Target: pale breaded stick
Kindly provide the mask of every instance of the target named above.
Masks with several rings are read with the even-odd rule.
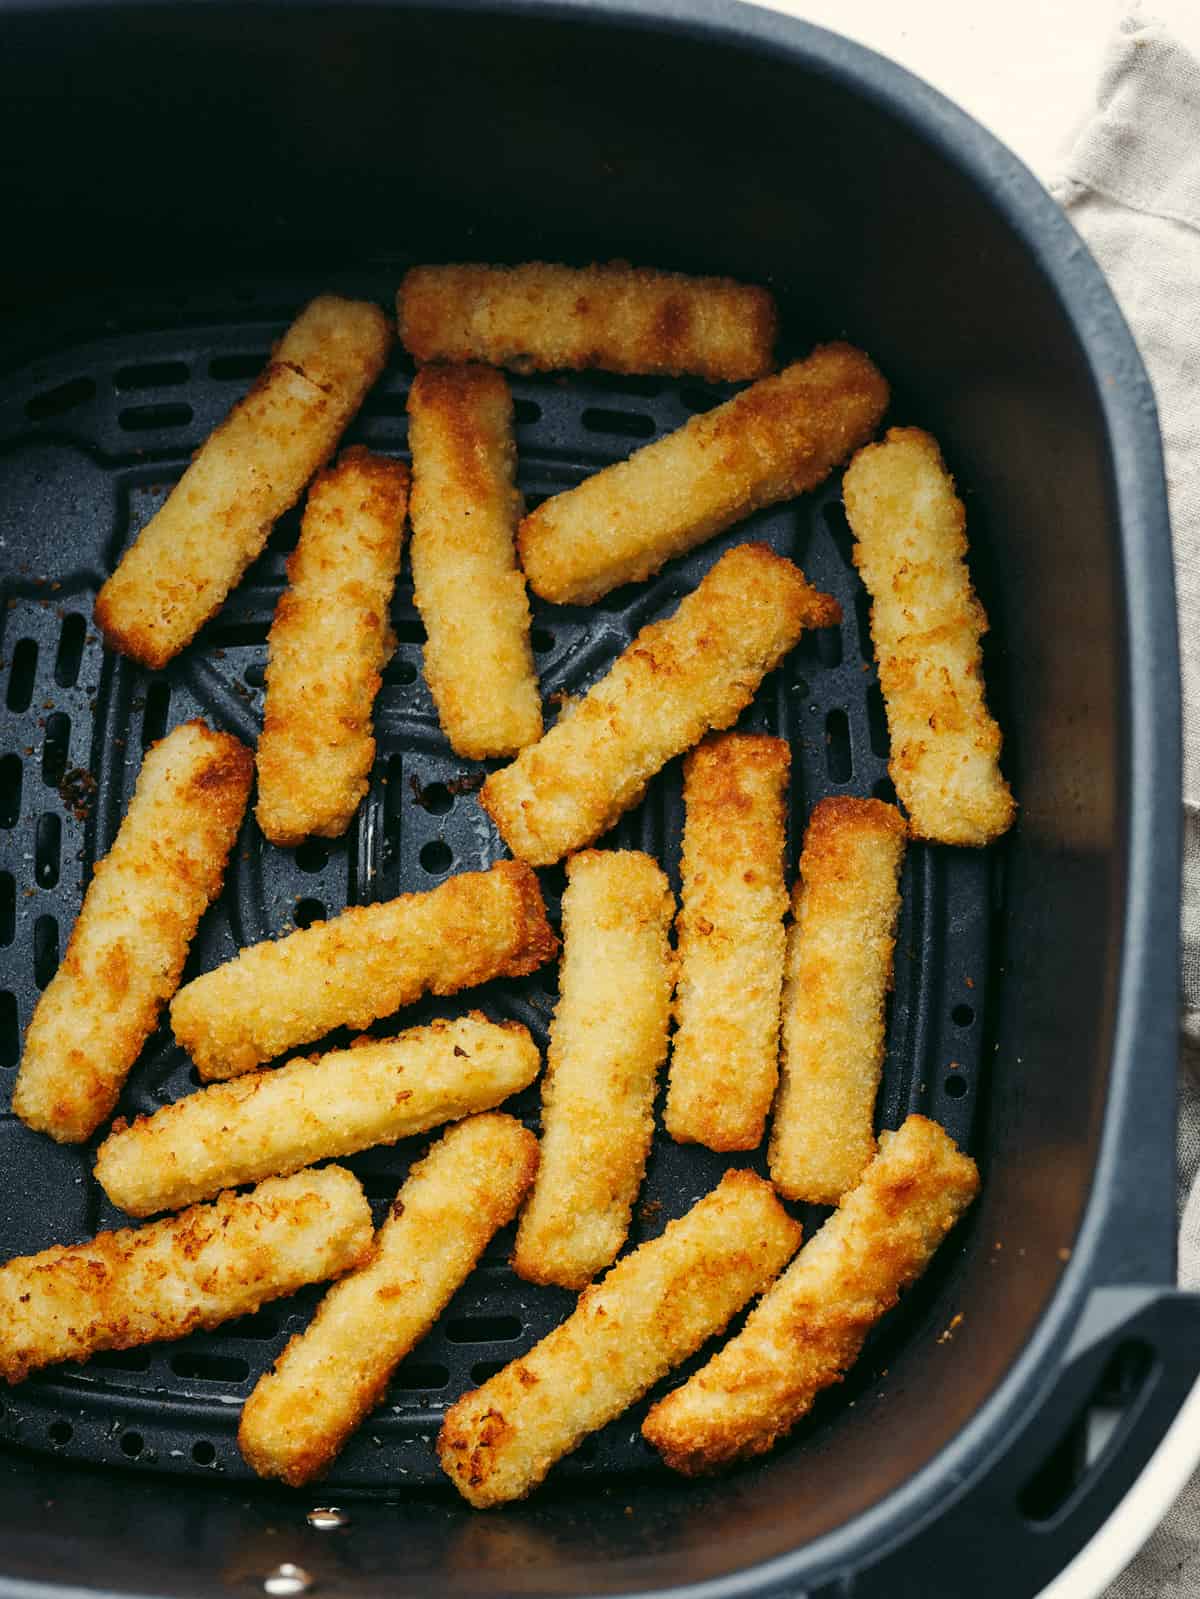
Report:
[[[1011,827],[1016,806],[998,766],[1003,737],[985,702],[980,639],[989,625],[968,574],[965,514],[935,440],[921,429],[890,429],[885,441],[860,451],[844,475],[845,510],[855,538],[854,560],[872,597],[871,630],[891,740],[890,775],[915,837],[956,845],[984,845]]]
[[[979,1184],[977,1168],[937,1124],[912,1114],[898,1132],[881,1134],[879,1152],[855,1187],[750,1314],[742,1331],[685,1383],[650,1409],[641,1432],[674,1469],[692,1476],[768,1450],[808,1412],[818,1392],[839,1380],[858,1356],[867,1333],[925,1269],[939,1245],[975,1197]]]
[[[481,1508],[524,1497],[541,1482],[553,1464],[642,1396],[648,1389],[726,1325],[737,1310],[772,1281],[799,1244],[801,1229],[785,1212],[769,1184],[749,1171],[733,1171],[660,1236],[621,1260],[602,1281],[583,1291],[571,1316],[535,1346],[448,1410],[438,1440],[439,1461],[465,1499]]]
[[[512,1264],[526,1280],[580,1289],[613,1260],[624,1242],[653,1134],[653,1105],[658,1071],[666,1055],[674,965],[668,938],[675,902],[664,874],[650,857],[637,851],[586,851],[567,861],[567,885],[562,898],[563,940],[559,1000],[551,1026],[546,1079],[543,1086],[541,1158],[537,1180],[521,1218]]]
[[[371,1211],[356,1177],[336,1166],[266,1181],[247,1195],[224,1194],[214,1204],[199,1206],[142,1228],[103,1232],[87,1243],[53,1248],[0,1265],[0,1376],[12,1385],[39,1367],[66,1360],[81,1360],[96,1352],[174,1338],[254,1312],[261,1304],[359,1265],[371,1249]]]
[[[366,1264],[329,1289],[307,1329],[291,1339],[271,1370],[259,1380],[243,1409],[237,1440],[243,1455],[257,1473],[299,1487],[325,1470],[354,1430],[378,1404],[397,1365],[428,1332],[496,1232],[512,1218],[537,1169],[537,1139],[510,1115],[475,1115],[451,1128],[409,1172]]]
[[[427,994],[447,995],[501,976],[524,976],[556,955],[559,944],[547,920],[537,876],[523,863],[504,860],[485,872],[459,874],[428,891],[369,906],[350,908],[335,918],[243,950],[237,958],[183,986],[170,1006],[176,1040],[188,1051],[205,1079],[233,1077],[342,1025],[360,1029]]]
[[[690,748],[710,729],[729,726],[752,699],[762,679],[798,641],[804,629],[831,625],[842,618],[837,601],[811,588],[800,569],[761,544],[746,544],[728,551],[670,617],[644,627],[607,673],[542,739],[484,782],[480,798],[513,853],[535,865],[547,865],[596,839],[642,797],[651,778],[674,756]]]
[[[514,1022],[496,1025],[477,1012],[453,1021],[439,1020],[387,1040],[361,1039],[350,1048],[212,1085],[129,1124],[118,1122],[97,1153],[94,1175],[114,1205],[137,1217],[173,1209],[270,1175],[285,1175],[321,1160],[345,1157],[380,1144],[388,1144],[496,1105],[533,1082],[541,1066],[539,1051],[525,1028]]]
[[[110,646],[157,670],[184,648],[220,606],[263,547],[275,521],[298,500],[306,483],[326,460],[386,361],[392,337],[383,313],[374,305],[325,295],[310,303],[286,334],[254,386],[204,443],[160,510],[141,531],[97,596],[94,616]]]
[[[783,919],[789,902],[784,879],[785,801],[791,758],[787,741],[763,735],[726,734],[706,740],[685,760],[681,908],[677,923],[679,971],[665,1126],[672,1138],[722,1151],[753,1149],[761,1142],[778,1075],[779,1024],[785,941]]]
[[[789,928],[782,1007],[782,1055],[769,1150],[770,1173],[778,1189],[790,1199],[831,1205],[856,1182],[876,1151],[872,1120],[885,1051],[885,999],[891,985],[896,922],[900,901],[898,881],[905,851],[906,827],[898,809],[878,800],[838,796],[821,801],[810,816],[793,896],[793,925]]]
[[[522,521],[517,538],[521,561],[534,593],[556,603],[589,604],[619,585],[648,578],[664,564],[762,508],[812,489],[873,434],[888,403],[888,385],[868,357],[847,344],[820,345],[807,359],[755,384],[729,401],[540,505]]]
[[[428,367],[418,373],[408,396],[409,438],[413,467],[411,554],[415,602],[425,625],[424,674],[442,726],[456,754],[473,759],[512,755],[542,735],[542,712],[530,638],[531,618],[524,577],[517,565],[514,542],[522,501],[515,487],[516,454],[509,387],[501,373],[482,366]]]
[[[523,372],[589,367],[629,374],[697,375],[713,381],[756,379],[770,370],[777,327],[776,305],[768,290],[723,278],[706,278],[637,268],[617,261],[579,269],[539,261],[511,267],[470,264],[415,267],[406,274],[396,298],[401,340],[416,360],[481,361]]]
[[[395,647],[388,611],[400,559],[409,480],[408,467],[355,446],[343,452],[335,466],[320,473],[309,492],[299,543],[287,563],[289,585],[279,599],[269,635],[264,724],[257,751],[258,795],[256,814],[264,835],[276,845],[294,845],[311,834],[334,838],[344,832],[366,790],[375,752],[372,715],[383,668]]]
[[[201,915],[220,890],[228,857],[244,814],[252,779],[253,755],[236,739],[197,720],[181,725],[147,750],[133,796],[109,855],[96,866],[59,969],[40,998],[29,1026],[12,1102],[14,1111],[26,1124],[63,1142],[82,1142],[110,1115],[127,1076],[178,982]]]

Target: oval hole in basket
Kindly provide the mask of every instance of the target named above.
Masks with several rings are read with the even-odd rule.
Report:
[[[20,1033],[17,1001],[13,993],[5,991],[0,993],[0,1067],[11,1070],[18,1064],[20,1053]]]
[[[643,413],[599,407],[587,407],[581,414],[581,423],[586,431],[628,438],[649,439],[657,431],[652,417]]]
[[[517,1316],[479,1316],[458,1318],[449,1322],[445,1329],[445,1335],[450,1342],[463,1344],[511,1341],[520,1337],[524,1327]]]
[[[118,392],[149,389],[186,382],[189,376],[189,367],[182,360],[144,363],[120,368],[114,374],[114,386]]]
[[[73,687],[78,677],[86,633],[86,624],[83,616],[77,613],[70,613],[63,620],[54,670],[55,680],[62,687]]]
[[[10,753],[0,758],[0,828],[11,829],[19,818],[23,769],[20,757],[15,753]]]
[[[53,889],[59,882],[61,850],[61,819],[56,813],[44,813],[38,820],[35,837],[35,878],[38,886],[44,889]]]
[[[328,864],[329,854],[328,846],[316,839],[308,839],[296,848],[296,863],[301,870],[310,874],[320,872]]]
[[[48,787],[57,787],[65,773],[68,761],[71,723],[68,716],[61,712],[55,712],[47,719],[44,736],[42,756],[42,779]]]
[[[152,681],[146,690],[141,733],[141,739],[143,750],[162,738],[165,732],[170,707],[171,693],[170,685],[164,678]]]
[[[826,719],[826,761],[828,774],[832,782],[842,784],[849,782],[853,775],[853,763],[848,720],[845,710],[835,709],[829,712]]]
[[[9,710],[17,713],[24,712],[29,706],[33,696],[38,656],[38,647],[36,641],[30,638],[23,638],[17,642],[13,653],[6,702]]]
[[[16,897],[15,880],[11,873],[3,872],[0,876],[0,946],[6,946],[12,943],[15,933],[15,919]]]
[[[118,421],[121,428],[126,431],[149,431],[173,429],[185,426],[191,422],[194,414],[191,406],[182,402],[166,402],[128,407],[119,412]]]
[[[449,1370],[445,1365],[434,1362],[404,1362],[396,1370],[391,1381],[391,1386],[403,1392],[421,1392],[441,1390],[449,1383]]]
[[[268,360],[268,352],[253,352],[216,357],[209,362],[208,371],[210,378],[220,381],[244,381],[255,378],[264,368]]]
[[[316,922],[325,920],[326,914],[326,907],[322,902],[314,898],[302,898],[297,903],[293,918],[296,928],[305,929],[311,926]]]
[[[189,1380],[224,1382],[234,1384],[244,1382],[249,1375],[250,1369],[249,1363],[244,1358],[205,1351],[179,1350],[170,1358],[170,1368],[176,1376]]]
[[[46,914],[38,917],[34,924],[33,937],[33,968],[35,981],[39,989],[45,989],[56,971],[59,963],[59,932],[57,922],[53,916]]]
[[[420,864],[425,871],[431,875],[442,875],[448,871],[454,859],[451,849],[443,840],[435,839],[423,845],[419,853]]]
[[[144,1441],[141,1435],[133,1431],[122,1434],[120,1441],[121,1452],[129,1459],[137,1459],[141,1454],[144,1447]]]
[[[26,403],[25,410],[28,419],[35,422],[62,415],[92,399],[96,392],[96,383],[91,377],[78,377],[33,397]]]

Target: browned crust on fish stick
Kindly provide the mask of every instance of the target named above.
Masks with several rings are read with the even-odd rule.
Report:
[[[200,917],[220,889],[228,857],[244,814],[252,778],[253,755],[236,739],[197,720],[182,725],[147,750],[133,796],[108,857],[98,862],[59,968],[39,1000],[27,1033],[12,1109],[29,1126],[64,1142],[83,1142],[111,1113],[126,1077],[178,983]]]
[[[778,320],[773,296],[766,289],[718,277],[697,277],[639,268],[617,261],[580,268],[535,261],[512,267],[472,264],[415,267],[406,274],[396,298],[401,340],[416,360],[481,361],[522,372],[590,368],[633,374],[696,375],[712,381],[757,379],[770,370]]]
[[[395,645],[388,618],[390,601],[400,559],[409,480],[408,467],[355,446],[343,452],[335,466],[320,473],[309,492],[298,546],[287,562],[288,585],[278,602],[269,636],[264,724],[257,751],[258,795],[256,814],[264,835],[277,845],[293,845],[311,834],[334,838],[345,831],[366,791],[376,749],[371,720],[383,668]]]
[[[537,1139],[512,1117],[496,1113],[473,1116],[449,1130],[411,1170],[378,1234],[369,1261],[329,1289],[307,1329],[291,1339],[271,1371],[259,1380],[243,1410],[237,1439],[243,1455],[258,1474],[299,1486],[324,1472],[351,1434],[381,1400],[396,1366],[428,1332],[496,1232],[511,1220],[537,1169]]]
[[[531,618],[524,577],[517,564],[513,539],[523,503],[515,487],[516,454],[509,387],[502,374],[483,366],[428,367],[418,373],[408,396],[409,438],[414,471],[411,554],[415,602],[425,624],[424,674],[443,729],[457,755],[473,759],[512,755],[542,735],[542,711],[530,637]]]
[[[750,702],[761,681],[798,641],[804,629],[832,625],[842,618],[837,601],[811,588],[800,569],[762,544],[751,543],[729,550],[669,618],[646,625],[605,675],[542,739],[484,782],[480,798],[513,853],[535,865],[547,865],[595,840],[642,797],[651,778],[673,757],[692,747],[709,729],[728,727]]]
[[[383,313],[374,305],[324,295],[305,308],[250,391],[206,440],[158,513],[143,528],[99,593],[93,614],[109,645],[156,670],[177,654],[220,607],[263,547],[275,521],[298,500],[306,483],[331,455],[339,438],[385,363],[392,336]]]
[[[552,1023],[542,1102],[541,1164],[534,1188],[523,1212],[511,1264],[528,1281],[579,1289],[613,1261],[624,1242],[653,1135],[653,1107],[658,1070],[666,1056],[674,967],[668,936],[675,902],[664,874],[650,857],[637,851],[588,851],[570,857],[562,906],[564,947],[560,971],[560,997]]]
[[[689,1380],[650,1409],[641,1432],[673,1468],[690,1476],[766,1452],[808,1412],[818,1392],[838,1381],[857,1358],[868,1331],[896,1304],[899,1294],[924,1271],[941,1242],[973,1200],[980,1186],[976,1166],[935,1123],[913,1114],[897,1132],[882,1134],[877,1156],[834,1213],[752,1311],[742,1331]]]
[[[264,1303],[357,1266],[368,1254],[373,1236],[370,1209],[356,1177],[335,1166],[266,1181],[247,1195],[223,1194],[214,1204],[199,1206],[142,1228],[103,1232],[88,1243],[56,1247],[0,1265],[0,1376],[12,1385],[39,1367],[66,1360],[81,1360],[96,1352],[174,1338],[254,1312]]]
[[[785,802],[791,757],[787,741],[764,735],[726,734],[707,739],[685,760],[681,907],[677,923],[679,972],[675,1006],[676,1022],[664,1119],[667,1132],[678,1142],[697,1142],[719,1151],[753,1149],[761,1142],[778,1075],[779,1022],[788,899],[784,878]]]
[[[900,903],[898,880],[905,852],[906,824],[896,808],[878,800],[839,796],[820,801],[809,820],[793,900],[794,923],[789,931],[782,1008],[782,1047],[780,1076],[769,1149],[770,1172],[778,1189],[789,1198],[831,1205],[856,1182],[876,1151],[872,1120],[885,1049],[885,1000],[891,985],[896,921]]]
[[[234,960],[185,984],[171,1005],[174,1034],[207,1079],[233,1077],[342,1025],[360,1029],[429,993],[444,996],[500,976],[524,976],[555,956],[559,942],[548,924],[537,876],[523,863],[504,860],[485,872],[458,874],[428,892],[407,894],[381,904],[350,908],[334,919],[246,949]]]
[[[439,1020],[383,1041],[364,1037],[349,1048],[218,1083],[128,1124],[119,1121],[98,1151],[94,1174],[112,1202],[137,1217],[179,1207],[270,1175],[284,1175],[328,1158],[343,1158],[377,1145],[388,1144],[496,1105],[533,1082],[541,1066],[539,1051],[525,1028],[514,1021],[498,1025],[477,1012],[451,1021]]]
[[[439,1462],[465,1499],[480,1509],[524,1497],[543,1480],[550,1467],[591,1433],[624,1411],[672,1369],[725,1327],[736,1311],[774,1279],[799,1244],[801,1227],[786,1214],[769,1184],[749,1171],[734,1171],[662,1234],[620,1261],[603,1280],[583,1291],[571,1316],[535,1346],[448,1410],[438,1440]]]
[[[1006,831],[1015,817],[1015,802],[998,766],[1003,737],[985,702],[980,640],[989,625],[968,573],[965,513],[935,439],[918,428],[890,429],[885,441],[860,451],[846,472],[843,487],[847,516],[855,537],[854,560],[872,597],[871,630],[891,739],[890,774],[914,836],[948,844],[982,846]]]
[[[709,412],[694,417],[681,428],[541,504],[522,520],[518,535],[519,555],[533,591],[555,603],[589,604],[617,586],[650,577],[666,563],[764,507],[812,489],[873,434],[888,404],[888,385],[868,357],[850,345],[830,343]]]

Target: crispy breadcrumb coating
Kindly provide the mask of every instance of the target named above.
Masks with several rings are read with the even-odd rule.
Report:
[[[463,1497],[481,1509],[523,1497],[539,1484],[555,1462],[620,1413],[727,1324],[736,1311],[771,1282],[797,1248],[801,1229],[783,1210],[770,1185],[749,1171],[732,1171],[680,1220],[616,1264],[603,1280],[583,1291],[571,1316],[535,1346],[448,1410],[438,1440],[439,1461]]]
[[[937,1124],[912,1114],[898,1131],[881,1135],[879,1152],[857,1185],[750,1314],[742,1331],[684,1384],[650,1409],[641,1432],[674,1469],[692,1476],[767,1451],[807,1413],[819,1391],[839,1381],[858,1356],[867,1333],[896,1303],[900,1292],[923,1272],[940,1244],[975,1197],[979,1184],[977,1168]]]
[[[868,357],[847,344],[829,344],[675,431],[543,503],[523,519],[518,534],[519,554],[533,592],[555,603],[589,604],[621,584],[646,579],[668,562],[760,509],[812,489],[873,434],[888,404],[888,385]]]
[[[563,940],[559,1000],[551,1026],[546,1079],[543,1086],[541,1160],[538,1177],[521,1219],[512,1263],[517,1274],[530,1281],[580,1289],[613,1261],[624,1242],[653,1135],[653,1106],[658,1072],[666,1055],[674,965],[668,937],[675,902],[664,874],[650,857],[637,851],[587,851],[571,856],[566,865],[567,885],[562,898]]]
[[[29,1126],[66,1143],[86,1140],[112,1111],[126,1077],[180,979],[189,946],[203,912],[220,890],[228,857],[244,814],[252,778],[252,755],[238,740],[197,720],[179,726],[146,752],[133,797],[108,857],[98,862],[61,964],[37,1004],[27,1033],[12,1109]]]
[[[320,473],[309,492],[299,543],[287,563],[289,585],[279,599],[269,635],[264,724],[257,751],[258,797],[256,814],[264,835],[276,845],[295,845],[311,834],[335,838],[346,830],[367,788],[376,749],[371,720],[383,669],[394,647],[388,609],[400,560],[409,481],[408,467],[355,446],[343,452],[336,465]]]
[[[357,1179],[344,1169],[334,1166],[267,1181],[246,1195],[224,1194],[213,1204],[199,1206],[141,1228],[102,1232],[88,1243],[56,1247],[0,1265],[0,1376],[13,1385],[37,1368],[60,1361],[85,1359],[94,1352],[177,1338],[256,1311],[263,1303],[357,1266],[368,1256],[372,1238],[371,1211]]]
[[[729,727],[751,700],[762,679],[798,641],[804,629],[832,625],[842,618],[837,601],[811,588],[800,569],[762,544],[750,543],[727,551],[669,618],[646,625],[605,675],[542,739],[484,782],[480,798],[513,854],[535,865],[547,865],[595,840],[642,797],[651,778],[671,759],[694,745],[709,729]]]
[[[754,1149],[761,1141],[777,1081],[781,992],[785,942],[783,919],[789,903],[784,877],[785,803],[791,756],[787,740],[763,735],[724,734],[707,739],[685,760],[681,907],[677,923],[679,970],[675,1007],[676,1023],[664,1120],[669,1135],[678,1142],[697,1142],[719,1151]]]
[[[989,624],[969,578],[964,510],[935,440],[921,429],[890,429],[884,442],[859,451],[842,482],[846,513],[855,538],[854,560],[872,597],[871,630],[891,740],[890,775],[915,837],[956,845],[984,845],[1010,828],[1015,804],[999,768],[1002,736],[985,703],[980,639]]]
[[[875,1153],[874,1110],[885,1050],[885,999],[891,984],[896,922],[900,903],[898,880],[905,852],[906,826],[897,809],[878,800],[838,796],[820,801],[809,820],[793,898],[794,922],[789,930],[782,1009],[781,1071],[769,1147],[770,1174],[781,1193],[792,1199],[832,1205],[856,1182]]]
[[[427,1333],[478,1260],[492,1236],[511,1219],[537,1170],[537,1139],[509,1115],[475,1115],[451,1128],[411,1170],[379,1232],[369,1261],[329,1289],[307,1329],[291,1339],[271,1371],[260,1379],[243,1408],[237,1442],[255,1472],[299,1487],[326,1470],[354,1430],[378,1404],[397,1365]]]

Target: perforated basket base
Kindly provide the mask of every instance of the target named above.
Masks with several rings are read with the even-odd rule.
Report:
[[[19,1125],[9,1110],[22,1033],[71,929],[93,862],[111,847],[147,743],[196,714],[254,744],[260,727],[267,632],[300,516],[288,515],[222,613],[162,675],[104,651],[90,619],[94,595],[122,550],[160,505],[196,447],[244,391],[298,305],[325,282],[248,286],[217,304],[212,293],[104,336],[37,361],[0,385],[0,657],[0,1259],[126,1224],[91,1178],[92,1150],[63,1148]],[[812,495],[748,521],[640,587],[617,591],[592,610],[534,605],[534,646],[545,699],[587,688],[645,623],[670,612],[727,547],[750,538],[765,539],[843,603],[842,627],[810,635],[763,687],[739,726],[786,735],[793,747],[788,880],[811,806],[828,793],[893,795],[886,775],[887,735],[867,630],[867,599],[854,571],[836,481]],[[369,795],[345,839],[282,851],[266,845],[250,816],[231,862],[224,895],[202,923],[185,978],[231,957],[238,948],[355,904],[431,887],[448,873],[485,867],[506,853],[474,793],[484,769],[454,757],[441,734],[421,674],[422,637],[406,561],[392,609],[399,644],[377,704],[378,758]],[[234,1442],[240,1402],[321,1296],[317,1287],[216,1332],[53,1369],[0,1396],[0,1437],[26,1449],[129,1468],[251,1478]],[[994,855],[915,846],[907,856],[879,1124],[893,1127],[912,1109],[937,1117],[967,1147],[973,1146],[988,1017],[989,931],[1000,880]],[[529,1346],[567,1314],[574,1296],[521,1283],[506,1265],[512,1231],[498,1237],[434,1330],[397,1372],[384,1402],[339,1457],[324,1493],[443,1484],[432,1449],[444,1408]],[[591,375],[514,380],[521,487],[531,505],[678,426],[727,392],[694,383]],[[655,1235],[732,1166],[764,1162],[676,1146],[659,1132],[629,1243]],[[380,1031],[473,1007],[524,1022],[543,1045],[557,990],[554,969],[407,1011]],[[605,842],[651,851],[679,886],[680,764],[674,761]],[[555,1469],[558,1482],[660,1469],[638,1433],[644,1404],[618,1420]],[[195,1071],[164,1029],[151,1039],[121,1101],[121,1113],[151,1112],[195,1087]],[[368,400],[347,439],[406,458],[405,398],[412,368],[398,355]],[[918,1288],[872,1342],[857,1372],[827,1404],[849,1403],[919,1319],[933,1282]],[[352,1159],[380,1217],[425,1139]],[[344,285],[388,303],[402,267]],[[537,1127],[537,1086],[508,1106]],[[540,874],[556,919],[562,873]],[[800,1210],[808,1232],[823,1213]]]

